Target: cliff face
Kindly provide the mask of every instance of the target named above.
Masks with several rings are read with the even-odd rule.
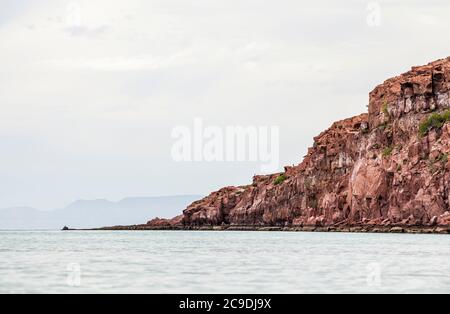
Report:
[[[450,163],[447,155],[450,151],[450,124],[445,124],[450,117],[446,110],[450,109],[450,57],[421,67],[416,67],[402,75],[388,80],[371,92],[368,113],[335,123],[327,130],[314,139],[314,144],[301,164],[294,167],[286,167],[284,174],[254,177],[252,185],[240,187],[226,187],[191,205],[183,212],[183,216],[165,223],[192,226],[246,225],[251,226],[334,226],[357,225],[418,225],[423,226],[450,225],[449,196]]]

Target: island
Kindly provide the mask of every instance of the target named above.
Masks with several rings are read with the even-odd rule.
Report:
[[[362,232],[429,233],[449,234],[450,230],[449,193],[450,167],[449,155],[450,151],[450,100],[450,57],[422,66],[414,67],[408,72],[388,80],[374,89],[370,94],[368,112],[333,124],[330,128],[314,138],[314,144],[302,162],[296,166],[285,167],[283,173],[255,176],[250,185],[225,187],[190,205],[178,216],[172,219],[154,219],[145,224],[134,226],[120,226],[101,228],[96,230],[229,230],[293,231]]]

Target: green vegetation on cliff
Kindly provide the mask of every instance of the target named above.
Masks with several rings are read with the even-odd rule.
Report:
[[[419,133],[420,137],[423,137],[427,135],[430,130],[442,128],[446,122],[450,121],[450,110],[448,110],[442,113],[434,113],[430,115],[427,119],[420,124],[419,129]]]
[[[274,184],[277,185],[281,184],[282,183],[287,180],[287,176],[284,174],[283,174],[279,176],[275,179]]]

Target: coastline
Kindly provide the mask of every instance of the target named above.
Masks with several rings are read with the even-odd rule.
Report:
[[[450,193],[448,187],[450,177],[450,57],[413,68],[407,72],[387,80],[370,92],[367,112],[356,116],[335,122],[327,129],[314,138],[314,143],[299,165],[285,166],[283,172],[254,176],[251,184],[236,186],[226,186],[191,204],[174,218],[156,218],[141,225],[105,227],[91,230],[138,230],[249,231],[393,233],[426,234],[450,234]]]
[[[216,232],[233,231],[262,232],[316,232],[321,233],[325,232],[336,233],[385,233],[408,234],[450,234],[450,226],[418,226],[400,225],[378,226],[362,225],[340,226],[319,227],[315,226],[292,226],[288,227],[266,226],[239,226],[235,225],[225,226],[190,226],[186,227],[181,225],[169,226],[134,225],[130,226],[116,226],[91,229],[69,229],[64,231],[218,231]]]

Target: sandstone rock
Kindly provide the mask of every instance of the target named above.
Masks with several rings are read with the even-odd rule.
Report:
[[[226,187],[191,205],[183,212],[183,216],[172,221],[158,220],[150,224],[182,224],[187,228],[194,226],[215,226],[228,225],[271,227],[321,228],[337,226],[343,231],[345,226],[389,226],[393,224],[401,224],[407,226],[418,226],[435,225],[450,226],[449,203],[450,162],[444,156],[450,152],[450,125],[446,124],[440,129],[432,129],[425,137],[419,136],[419,125],[429,117],[432,109],[441,112],[450,108],[450,57],[421,67],[415,67],[406,73],[388,80],[374,89],[370,94],[368,113],[337,122],[314,139],[314,145],[299,165],[285,168],[287,179],[279,185],[274,183],[279,174],[254,177],[252,184],[241,187]],[[390,232],[405,232],[404,227],[393,227]]]
[[[400,227],[394,227],[390,229],[390,232],[393,233],[403,233],[405,232],[404,228]]]
[[[443,234],[448,234],[450,233],[450,229],[449,228],[445,228],[439,227],[440,228],[436,228],[434,232],[436,233]]]
[[[170,219],[166,219],[156,218],[152,220],[147,223],[148,226],[157,227],[170,227],[174,226],[181,225],[183,219],[183,215],[181,215]]]
[[[431,220],[430,221],[430,225],[432,226],[436,226],[438,223],[438,218],[437,216],[433,216]]]
[[[382,225],[389,225],[390,223],[390,219],[389,218],[384,220],[383,220],[381,224]]]

